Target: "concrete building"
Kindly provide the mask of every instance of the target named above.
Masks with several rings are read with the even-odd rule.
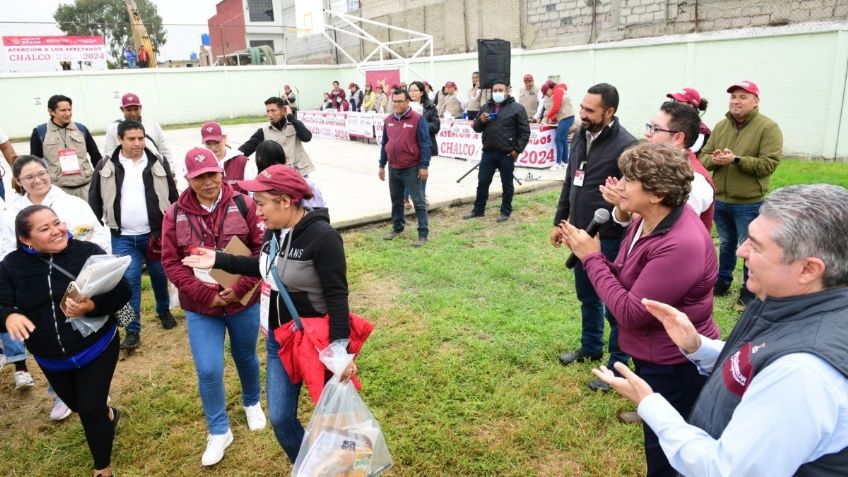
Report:
[[[213,61],[217,64],[243,64],[249,60],[249,48],[267,46],[273,51],[278,63],[282,63],[286,28],[283,19],[282,0],[223,0],[216,5],[216,14],[208,20],[208,24]]]

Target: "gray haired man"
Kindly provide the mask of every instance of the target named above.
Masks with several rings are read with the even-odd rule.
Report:
[[[645,308],[662,323],[672,340],[704,373],[711,373],[687,422],[664,399],[620,362],[614,366],[624,376],[620,378],[604,367],[592,372],[638,405],[638,413],[657,435],[670,464],[683,475],[804,475],[831,476],[844,475],[848,464],[848,262],[848,189],[830,185],[805,185],[782,188],[769,195],[759,209],[759,216],[750,223],[747,238],[737,251],[750,270],[745,286],[755,297],[725,342],[700,336],[684,313],[664,304],[644,299]]]

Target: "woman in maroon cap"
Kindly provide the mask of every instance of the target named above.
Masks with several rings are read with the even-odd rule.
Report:
[[[670,98],[675,101],[689,106],[699,111],[699,115],[703,115],[706,111],[708,104],[706,99],[701,97],[700,93],[695,88],[684,88],[677,92],[667,94],[666,97]],[[698,154],[701,148],[706,144],[707,140],[711,134],[710,129],[702,120],[699,127],[699,136],[697,140],[690,149],[693,153]]]
[[[255,204],[251,198],[234,190],[224,178],[224,170],[211,150],[195,148],[186,154],[185,168],[189,186],[164,214],[163,225],[162,265],[179,292],[180,305],[185,311],[189,342],[197,374],[199,392],[209,432],[206,448],[201,459],[202,465],[209,466],[219,462],[234,438],[227,415],[224,381],[224,335],[229,335],[230,351],[242,385],[242,400],[249,429],[255,430],[265,429],[266,419],[259,402],[261,393],[259,363],[256,348],[259,326],[259,294],[255,289],[260,280],[251,276],[243,276],[226,286],[220,284],[205,270],[193,269],[182,264],[182,260],[200,246],[219,251],[236,239],[240,240],[252,254],[259,254],[264,232]]]
[[[279,346],[273,337],[273,330],[292,321],[292,317],[278,291],[274,274],[281,279],[299,315],[305,317],[329,315],[330,342],[349,338],[349,311],[345,253],[341,236],[330,224],[327,209],[310,209],[303,206],[303,201],[312,197],[311,188],[298,172],[286,165],[273,165],[259,173],[255,180],[238,182],[242,189],[253,192],[258,214],[264,221],[267,229],[259,257],[241,257],[204,249],[182,260],[184,265],[199,269],[214,268],[233,273],[262,278],[260,313],[260,327],[266,336],[267,354],[266,391],[268,412],[276,438],[292,463],[296,460],[304,435],[304,429],[297,417],[297,407],[301,384],[293,384],[278,355]],[[342,380],[348,380],[357,372],[353,361],[343,374]]]

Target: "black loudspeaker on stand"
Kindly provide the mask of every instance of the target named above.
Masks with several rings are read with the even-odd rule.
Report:
[[[500,39],[477,39],[478,55],[478,69],[480,77],[480,85],[481,89],[491,89],[495,82],[503,83],[508,85],[510,81],[511,47],[510,42]]]

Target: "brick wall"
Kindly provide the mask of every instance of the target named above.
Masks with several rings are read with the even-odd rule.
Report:
[[[430,0],[360,0],[361,9],[351,14],[434,36],[434,53],[438,55],[476,51],[476,38],[501,38],[509,41],[516,47],[531,49],[564,46],[684,33],[782,25],[801,22],[848,19],[848,0]],[[287,39],[288,62],[294,64],[334,63],[336,59],[335,49],[322,36],[298,40],[292,32]],[[374,45],[336,33],[337,40],[357,61],[372,51]],[[389,41],[401,39],[405,35],[366,25],[366,30],[380,40]],[[294,7],[290,3],[284,10],[284,22],[294,25]],[[409,54],[415,49],[408,45],[394,45],[403,54]],[[348,62],[345,57],[338,53],[339,61]],[[342,22],[335,20],[333,24],[341,27]]]

